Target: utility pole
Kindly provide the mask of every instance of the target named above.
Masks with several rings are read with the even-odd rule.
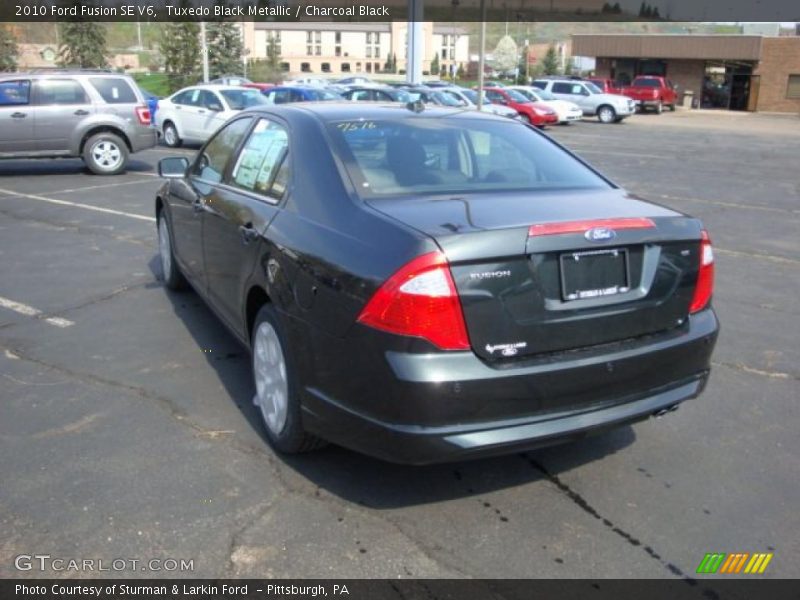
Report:
[[[203,83],[209,83],[209,70],[208,51],[206,35],[206,22],[200,22],[201,51],[203,76]]]

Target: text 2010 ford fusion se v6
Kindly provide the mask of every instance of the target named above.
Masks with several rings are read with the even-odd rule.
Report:
[[[238,338],[251,349],[256,397],[271,444],[283,453],[309,450],[326,440],[389,460],[416,464],[524,450],[661,413],[700,393],[706,383],[719,325],[710,304],[714,266],[711,241],[698,220],[629,195],[547,137],[519,122],[469,111],[326,103],[261,107],[243,112],[220,129],[190,164],[183,158],[164,159],[158,169],[167,179],[156,199],[160,253],[166,285],[177,289],[188,281]]]

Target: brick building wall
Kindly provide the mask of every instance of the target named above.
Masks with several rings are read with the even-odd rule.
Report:
[[[775,37],[763,39],[761,60],[753,74],[760,75],[760,81],[757,111],[800,113],[800,99],[790,99],[786,97],[789,74],[800,75],[800,37]]]

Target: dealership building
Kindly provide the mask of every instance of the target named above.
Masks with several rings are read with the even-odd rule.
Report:
[[[596,60],[596,77],[608,78],[627,84],[637,75],[656,75],[665,76],[678,86],[680,100],[684,105],[691,103],[694,107],[749,111],[800,113],[800,36],[708,35],[599,34],[595,35],[572,35],[572,51],[575,56],[592,57]]]

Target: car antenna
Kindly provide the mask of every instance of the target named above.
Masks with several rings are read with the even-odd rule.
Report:
[[[423,102],[419,99],[406,103],[406,108],[411,111],[416,113],[420,113],[425,110],[425,106]]]

